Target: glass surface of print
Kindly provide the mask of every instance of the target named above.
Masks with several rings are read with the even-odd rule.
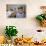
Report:
[[[6,7],[6,14],[8,18],[25,18],[26,16],[26,5],[23,5],[19,4],[21,5],[11,4],[7,4]]]

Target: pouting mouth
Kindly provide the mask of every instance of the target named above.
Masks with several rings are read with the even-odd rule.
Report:
[[[42,30],[37,30],[37,32],[42,32]]]

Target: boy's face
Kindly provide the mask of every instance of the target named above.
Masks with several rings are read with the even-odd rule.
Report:
[[[19,14],[20,13],[23,13],[23,9],[18,9]]]
[[[45,15],[46,13],[46,6],[41,6],[40,8]]]
[[[46,8],[42,8],[42,12],[46,14]]]

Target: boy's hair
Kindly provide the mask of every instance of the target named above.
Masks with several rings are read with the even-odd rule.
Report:
[[[46,6],[40,6],[40,9],[46,9]]]
[[[18,9],[22,9],[23,11],[23,7],[19,7]]]

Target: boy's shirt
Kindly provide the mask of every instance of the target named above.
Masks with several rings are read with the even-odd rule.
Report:
[[[46,31],[39,32],[35,31],[35,33],[33,32],[34,35],[33,40],[34,42],[37,41],[41,43],[41,42],[43,39],[44,37],[46,40]]]
[[[24,15],[26,14],[17,12],[16,14],[16,18],[24,18],[26,16]]]

